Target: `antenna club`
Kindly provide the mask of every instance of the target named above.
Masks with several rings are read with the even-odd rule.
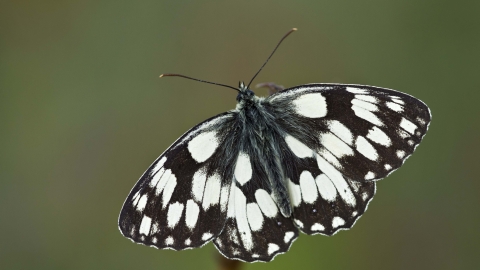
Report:
[[[299,29],[295,28],[292,28],[292,31],[297,31]]]
[[[160,78],[164,77],[164,74],[162,74],[158,77]]]

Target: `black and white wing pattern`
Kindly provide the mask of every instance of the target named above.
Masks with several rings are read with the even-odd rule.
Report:
[[[289,148],[294,154],[285,164],[290,167],[286,172],[293,213],[293,219],[298,228],[307,234],[320,234],[331,235],[341,229],[349,229],[366,209],[375,192],[375,180],[380,180],[401,166],[413,152],[427,131],[431,118],[430,110],[423,102],[404,93],[382,88],[359,85],[325,84],[310,84],[286,89],[265,99],[265,105],[270,113],[276,116],[276,122],[285,132],[284,136]]]
[[[291,217],[286,217],[282,215],[275,199],[272,188],[268,183],[268,177],[261,165],[266,160],[262,160],[256,155],[246,155],[241,152],[236,163],[234,178],[235,180],[230,196],[228,207],[227,220],[223,231],[218,238],[214,240],[214,244],[221,253],[228,258],[233,259],[240,259],[247,262],[262,261],[271,261],[276,255],[287,252],[293,242],[298,236],[298,230],[292,221]]]
[[[234,163],[227,158],[232,155],[221,150],[228,149],[218,145],[232,143],[226,139],[231,132],[229,123],[232,119],[232,113],[224,113],[208,120],[196,126],[182,136],[153,163],[140,179],[131,191],[124,204],[119,219],[119,228],[123,235],[135,242],[159,248],[167,248],[178,250],[199,247],[215,238],[221,233],[227,216],[227,207],[232,181],[227,175],[231,174],[231,168],[224,164]]]
[[[258,98],[242,83],[239,88],[238,103],[236,109],[212,118],[196,126],[181,137],[154,162],[133,188],[124,204],[119,219],[119,226],[123,235],[135,242],[155,247],[179,250],[201,246],[212,240],[216,247],[227,258],[251,262],[258,261],[270,261],[277,255],[287,251],[300,233],[332,235],[341,229],[349,229],[364,212],[375,193],[375,181],[383,178],[400,167],[413,152],[425,134],[431,119],[430,110],[422,101],[394,90],[361,85],[321,84],[304,85],[284,90],[265,98]]]

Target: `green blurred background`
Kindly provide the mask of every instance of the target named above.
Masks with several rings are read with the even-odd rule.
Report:
[[[216,251],[212,243],[200,249],[177,252],[169,250],[163,251],[131,243],[117,230],[117,218],[124,199],[144,170],[183,132],[206,118],[233,108],[236,95],[232,90],[175,78],[158,79],[161,73],[174,72],[236,86],[239,80],[249,80],[267,57],[280,37],[293,27],[300,29],[287,39],[254,83],[275,81],[288,87],[313,82],[359,83],[397,89],[423,100],[432,108],[433,121],[422,145],[401,169],[378,184],[377,194],[363,218],[349,231],[343,231],[333,237],[301,235],[288,253],[278,256],[273,262],[244,265],[245,269],[479,269],[480,179],[479,175],[480,131],[480,28],[480,1],[383,1],[88,1],[0,1],[0,149],[0,269],[216,269]],[[267,91],[259,90],[256,94],[265,95]]]

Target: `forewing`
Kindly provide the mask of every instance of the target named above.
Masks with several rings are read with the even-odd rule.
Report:
[[[232,113],[224,113],[208,120],[191,129],[180,138],[157,159],[147,170],[132,189],[124,204],[119,217],[119,228],[123,235],[135,242],[159,248],[168,248],[178,250],[202,246],[220,234],[225,224],[227,212],[227,204],[232,182],[232,166],[228,167],[229,152],[232,145],[225,145],[226,137],[235,138],[232,133],[234,120]]]
[[[347,178],[355,181],[378,180],[383,178],[401,166],[406,159],[410,156],[421,141],[427,130],[431,119],[430,110],[423,102],[409,95],[396,91],[377,87],[358,85],[326,84],[312,84],[290,88],[266,98],[266,105],[272,114],[276,116],[278,123],[287,133],[311,148],[343,175]]]

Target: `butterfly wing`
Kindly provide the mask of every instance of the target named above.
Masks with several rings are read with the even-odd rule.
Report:
[[[225,177],[231,173],[232,168],[221,165],[229,163],[225,145],[234,143],[227,138],[231,136],[233,115],[229,113],[224,113],[207,120],[188,131],[161,155],[148,169],[139,180],[129,194],[122,208],[119,219],[119,228],[123,235],[135,242],[159,248],[168,248],[178,250],[202,246],[220,234],[225,224],[227,213],[227,206],[232,179]]]
[[[281,213],[278,207],[280,201],[277,195],[264,167],[259,165],[269,160],[270,156],[248,149],[247,161],[242,161],[243,149],[239,144],[238,135],[242,125],[233,112],[222,114],[199,124],[184,135],[156,160],[135,185],[123,206],[119,220],[119,226],[122,233],[135,242],[153,246],[178,250],[202,246],[213,239],[218,250],[228,258],[250,261],[270,261],[278,254],[286,252],[298,235],[297,227],[307,234],[321,233],[330,236],[340,229],[349,229],[366,209],[375,192],[375,181],[383,178],[402,165],[424,136],[430,121],[430,112],[424,103],[408,95],[388,89],[359,85],[313,84],[286,89],[265,99],[262,103],[273,121],[257,120],[266,122],[280,132],[269,133],[269,138],[279,150],[280,166],[285,176],[294,216]],[[264,136],[259,133],[254,136]]]
[[[265,105],[285,132],[284,138],[293,157],[284,160],[284,167],[291,167],[286,171],[295,224],[304,232],[310,234],[318,233],[333,235],[337,230],[350,228],[364,211],[375,192],[375,184],[372,180],[382,179],[401,166],[406,159],[410,156],[421,141],[427,130],[431,119],[430,110],[423,102],[406,94],[392,90],[369,86],[332,84],[311,84],[286,89],[265,99]]]

